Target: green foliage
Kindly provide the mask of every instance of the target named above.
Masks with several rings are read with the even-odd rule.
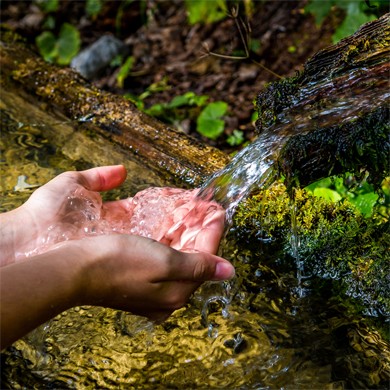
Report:
[[[227,143],[231,146],[236,146],[240,145],[244,142],[245,138],[244,139],[244,134],[242,131],[234,129],[232,134],[227,137]]]
[[[343,38],[351,35],[358,30],[360,26],[366,23],[375,19],[375,16],[371,14],[367,14],[362,11],[360,3],[355,1],[345,2],[345,5],[341,3],[346,11],[346,16],[341,24],[334,33],[332,37],[333,43],[337,42]]]
[[[129,56],[124,63],[120,68],[118,73],[116,77],[118,87],[123,89],[124,82],[125,80],[129,75],[133,67],[134,63],[135,60],[133,56]]]
[[[278,247],[284,247],[284,251],[293,258],[298,257],[303,264],[306,273],[313,276],[337,281],[343,293],[355,299],[357,303],[372,313],[378,312],[390,313],[390,297],[388,247],[390,239],[389,221],[376,214],[368,219],[363,217],[349,201],[341,200],[335,203],[312,195],[304,189],[295,189],[292,201],[281,182],[274,185],[255,194],[240,205],[234,218],[235,225],[242,236],[248,240],[267,239]],[[293,237],[298,237],[299,245],[295,246]],[[295,208],[295,213],[290,212]]]
[[[215,139],[219,137],[224,131],[225,123],[222,117],[226,114],[228,107],[227,103],[221,101],[217,101],[209,104],[205,107],[197,119],[197,131],[201,134],[211,139]]]
[[[225,0],[186,0],[185,3],[188,15],[188,20],[191,25],[198,23],[210,24],[219,21],[223,19],[227,16],[227,8]]]
[[[338,27],[332,37],[333,42],[335,43],[357,31],[361,25],[369,21],[374,20],[381,5],[381,1],[372,2],[372,7],[368,6],[367,2],[359,0],[346,0],[342,1],[332,0],[311,0],[305,8],[305,11],[314,14],[317,23],[319,26],[335,6],[345,11],[345,17],[342,23]]]
[[[95,17],[98,15],[102,8],[103,2],[103,0],[87,0],[86,2],[85,9],[87,16],[91,17]]]
[[[51,31],[43,31],[36,39],[36,43],[42,57],[49,62],[55,62],[61,65],[68,65],[72,59],[78,52],[81,44],[79,31],[70,24],[64,23],[61,27],[58,37],[56,37]]]
[[[42,11],[46,13],[55,12],[58,10],[59,6],[59,0],[36,0],[35,3],[39,6]]]
[[[170,123],[174,123],[181,119],[184,119],[178,110],[187,107],[201,107],[205,104],[208,99],[208,96],[204,95],[199,96],[192,92],[188,92],[184,94],[174,97],[170,102],[166,103],[156,104],[147,109],[144,110],[147,114],[164,120]]]
[[[197,130],[202,135],[211,139],[216,139],[224,132],[225,122],[222,118],[226,114],[228,107],[227,103],[220,101],[207,103],[209,97],[206,95],[197,95],[191,91],[173,98],[170,102],[155,104],[146,109],[144,100],[160,88],[156,85],[151,85],[147,90],[138,97],[128,94],[125,97],[135,103],[137,108],[152,116],[179,127],[179,122],[185,119],[196,120]],[[239,145],[244,141],[242,131],[235,130],[228,140],[231,145]]]
[[[379,195],[374,191],[374,187],[365,181],[361,182],[359,185],[355,185],[353,189],[351,184],[354,180],[353,176],[347,173],[344,177],[329,178],[322,179],[307,186],[306,189],[311,192],[316,196],[336,202],[342,199],[346,199],[358,209],[360,213],[368,217],[372,215],[374,207],[378,201]],[[345,184],[349,181],[349,185]]]

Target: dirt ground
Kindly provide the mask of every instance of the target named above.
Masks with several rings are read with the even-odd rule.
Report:
[[[308,0],[286,1],[252,1],[253,9],[250,15],[239,6],[237,18],[232,15],[236,8],[229,6],[229,15],[221,21],[210,24],[189,25],[184,1],[161,1],[153,0],[126,2],[120,1],[106,1],[96,17],[87,17],[85,13],[85,2],[60,0],[58,9],[52,14],[58,27],[65,22],[73,24],[80,32],[83,49],[107,33],[114,35],[126,44],[129,55],[134,56],[134,64],[122,87],[118,88],[117,79],[119,66],[111,66],[91,81],[100,88],[120,94],[131,94],[137,97],[153,84],[159,86],[144,99],[145,108],[157,103],[166,103],[190,90],[198,95],[208,95],[210,101],[225,101],[229,106],[228,112],[224,119],[226,123],[224,133],[217,140],[211,140],[196,132],[196,115],[192,116],[185,112],[176,125],[187,133],[227,152],[231,152],[242,146],[231,146],[225,140],[236,129],[242,131],[247,142],[254,138],[254,99],[267,83],[278,80],[282,77],[293,75],[302,68],[305,61],[319,50],[331,44],[331,37],[335,26],[342,16],[336,12],[329,16],[321,26],[316,26],[314,16],[303,11]],[[34,44],[36,36],[43,32],[46,15],[33,1],[1,1],[2,21]],[[245,59],[233,59],[215,56],[211,52],[228,56],[243,56],[245,43],[250,48],[249,57]],[[240,30],[249,38],[241,39]]]

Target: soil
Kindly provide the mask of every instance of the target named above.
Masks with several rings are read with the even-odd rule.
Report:
[[[196,118],[199,112],[188,111],[177,114],[176,126],[188,134],[229,153],[243,146],[230,146],[226,139],[235,129],[243,131],[245,141],[251,141],[255,137],[254,114],[254,102],[258,93],[269,83],[287,76],[292,76],[302,69],[306,60],[319,50],[331,44],[331,35],[343,16],[334,11],[319,27],[315,23],[314,16],[304,11],[307,0],[289,1],[249,1],[253,8],[250,12],[243,7],[244,2],[228,2],[229,14],[222,21],[206,24],[200,23],[189,25],[185,1],[106,1],[96,17],[86,17],[85,2],[60,0],[56,12],[44,13],[35,1],[1,1],[2,21],[24,37],[34,45],[37,36],[46,29],[45,24],[50,15],[55,21],[54,31],[66,21],[80,30],[82,49],[93,43],[105,34],[112,34],[126,44],[128,55],[134,56],[134,64],[122,87],[117,84],[118,65],[109,66],[91,82],[101,88],[119,94],[138,96],[148,90],[148,96],[143,99],[146,108],[158,103],[166,103],[190,90],[198,95],[207,95],[210,101],[224,101],[229,105],[228,113],[225,117],[225,133],[213,141],[196,132]],[[217,53],[226,56],[245,56],[245,43],[250,47],[248,58],[234,59],[213,55]],[[239,4],[237,17],[233,16],[235,4]],[[241,39],[241,30],[247,38]],[[151,85],[157,86],[153,92]]]

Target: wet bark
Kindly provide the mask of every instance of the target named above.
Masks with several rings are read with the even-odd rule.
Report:
[[[364,171],[369,173],[369,180],[378,185],[390,172],[390,140],[388,83],[390,71],[390,13],[381,18],[365,25],[353,35],[317,53],[305,64],[304,71],[295,77],[286,79],[272,84],[258,96],[259,119],[257,123],[258,134],[267,131],[278,131],[282,123],[286,124],[281,131],[289,138],[278,157],[278,169],[286,178],[288,184],[298,184],[303,186],[321,178],[348,172],[360,173]]]
[[[1,39],[0,53],[1,81],[3,90],[18,89],[18,95],[40,106],[44,106],[47,111],[58,111],[73,122],[79,125],[85,130],[98,133],[110,140],[132,155],[151,169],[170,178],[172,183],[193,185],[198,185],[209,175],[224,166],[229,160],[227,155],[215,148],[205,145],[177,130],[172,129],[161,122],[141,112],[129,101],[122,97],[97,89],[69,68],[60,68],[45,62],[28,48],[21,40],[12,33],[3,31]],[[58,127],[59,133],[62,127]]]

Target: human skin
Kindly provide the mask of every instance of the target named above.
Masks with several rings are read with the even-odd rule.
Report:
[[[95,305],[124,310],[156,320],[162,320],[186,303],[191,294],[206,280],[225,280],[234,276],[234,269],[228,261],[203,250],[217,247],[224,227],[220,217],[212,220],[203,233],[209,235],[212,245],[204,239],[192,241],[191,253],[179,251],[152,239],[128,234],[113,234],[69,240],[55,244],[44,252],[23,258],[22,253],[30,251],[38,244],[49,226],[66,218],[63,205],[68,196],[80,187],[86,191],[104,191],[118,186],[125,180],[126,172],[123,166],[97,167],[88,171],[64,173],[36,191],[24,205],[13,211],[0,215],[0,246],[2,254],[2,265],[0,269],[1,301],[1,348],[5,347],[46,321],[70,307],[81,305]],[[118,201],[105,204],[105,215],[109,219],[110,211],[118,217],[118,210],[128,211],[127,201]]]

